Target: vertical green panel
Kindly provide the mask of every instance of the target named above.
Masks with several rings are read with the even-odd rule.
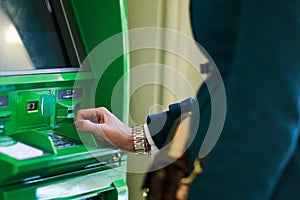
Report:
[[[121,14],[120,1],[118,0],[112,0],[108,1],[104,0],[89,0],[89,3],[86,3],[86,0],[72,0],[73,10],[74,8],[74,14],[77,19],[79,28],[81,33],[86,50],[88,53],[92,50],[99,44],[103,41],[110,37],[123,31],[122,18]]]
[[[90,0],[87,5],[86,0],[72,0],[72,5],[74,10],[74,14],[76,18],[81,36],[83,39],[84,47],[87,53],[89,53],[102,42],[111,37],[122,32],[127,31],[127,16],[124,0],[112,0],[108,1],[102,0]],[[128,70],[129,58],[127,54],[125,54],[115,60],[109,66],[100,79],[98,85],[96,93],[95,106],[104,106],[111,110],[111,99],[112,93],[116,84],[120,79]],[[114,114],[125,121],[128,115],[127,95],[128,89],[128,84],[126,79],[124,79],[123,86],[123,90],[118,93],[120,101],[119,105],[122,105],[114,110]],[[114,51],[117,47],[119,51],[125,51],[126,46],[128,43],[128,38],[124,38],[117,46],[113,46],[111,50]],[[97,55],[97,59],[101,59],[101,55]],[[97,68],[104,66],[92,66]]]

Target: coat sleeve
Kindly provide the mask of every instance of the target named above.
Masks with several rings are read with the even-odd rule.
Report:
[[[165,144],[172,126],[176,119],[183,113],[189,112],[192,111],[193,103],[194,105],[194,100],[191,98],[187,98],[181,102],[169,105],[169,110],[167,111],[156,114],[149,115],[147,118],[147,122],[148,128],[154,142],[158,149],[162,148]]]

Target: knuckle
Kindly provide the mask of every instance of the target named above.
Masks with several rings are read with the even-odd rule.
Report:
[[[102,106],[103,107],[99,107],[100,112],[101,111],[108,112],[107,108]]]
[[[82,115],[83,111],[84,110],[78,110],[77,113],[77,115]]]

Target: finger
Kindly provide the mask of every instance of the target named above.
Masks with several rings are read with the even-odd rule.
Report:
[[[99,121],[96,119],[98,119],[96,110],[94,109],[81,109],[83,110],[79,110],[77,113],[77,120],[90,120],[94,122],[95,122]]]
[[[101,127],[100,124],[98,124],[94,123],[89,120],[76,120],[74,124],[77,129],[82,131],[91,132],[95,134],[99,134],[98,133],[103,135],[103,132]]]
[[[104,107],[99,107],[95,109],[95,114],[96,112],[97,119],[99,123],[105,123],[108,118],[112,118],[111,117],[113,114],[108,110]]]
[[[106,125],[90,122],[92,121],[86,120],[78,120],[74,123],[76,127],[79,131],[89,132],[93,133],[96,139],[101,142],[104,140],[109,141],[107,142],[111,143],[106,134],[103,127]]]

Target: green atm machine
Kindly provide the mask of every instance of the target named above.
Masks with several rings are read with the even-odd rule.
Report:
[[[118,34],[127,32],[127,20],[125,0],[0,0],[0,154],[0,200],[41,199],[128,199],[128,191],[126,183],[126,155],[118,149],[112,148],[106,144],[100,144],[96,141],[91,133],[82,133],[77,131],[73,125],[77,110],[93,106],[104,106],[111,110],[112,98],[116,85],[121,86],[117,93],[118,105],[113,112],[126,123],[128,114],[127,101],[127,80],[124,76],[128,70],[129,57],[125,52],[128,41],[126,34]],[[97,47],[116,34],[120,35],[119,39],[102,55],[100,51],[93,56],[89,56]],[[102,61],[109,57],[110,52],[122,52],[119,56],[104,65]]]

